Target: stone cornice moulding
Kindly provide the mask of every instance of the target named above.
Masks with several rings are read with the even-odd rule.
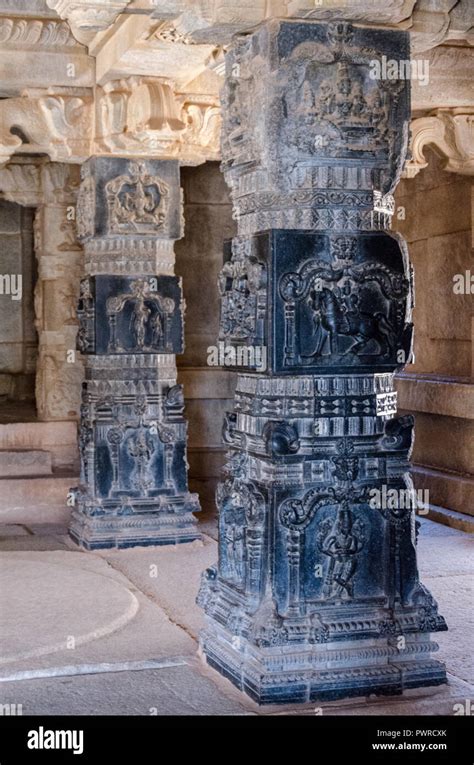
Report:
[[[26,88],[91,87],[95,86],[95,60],[89,55],[86,47],[75,39],[67,22],[46,18],[20,18],[0,15],[0,92],[2,96],[18,97]]]
[[[438,109],[426,116],[413,120],[411,124],[411,150],[412,158],[407,162],[404,172],[405,177],[412,178],[429,164],[424,155],[425,146],[432,146],[436,153],[445,159],[444,170],[465,175],[474,175],[474,107],[470,109]]]
[[[324,21],[337,20],[344,20],[367,23],[396,25],[409,19],[413,13],[417,0],[372,0],[320,0],[286,0],[287,12],[289,17],[303,17],[307,19]]]
[[[56,21],[49,19],[32,19],[0,17],[0,45],[7,46],[21,47],[48,48],[60,48],[83,47],[74,37],[68,24],[64,21]]]
[[[19,97],[0,100],[0,166],[6,164],[14,154],[44,153],[54,162],[80,164],[94,154],[117,154],[127,157],[165,159],[178,158],[182,164],[196,165],[208,160],[219,160],[220,108],[218,98],[209,94],[176,93],[171,84],[152,77],[132,77],[108,83],[104,88],[97,88],[94,101],[91,90],[82,88],[28,89]]]

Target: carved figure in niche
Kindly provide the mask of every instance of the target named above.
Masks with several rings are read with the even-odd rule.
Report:
[[[305,80],[303,84],[302,93],[302,98],[297,110],[301,114],[303,119],[308,125],[312,125],[318,113],[314,91],[309,81]]]
[[[370,119],[372,124],[376,125],[387,121],[388,115],[388,108],[387,104],[384,104],[381,92],[377,89],[374,89],[368,96],[368,105],[370,108]]]
[[[76,346],[80,353],[86,353],[89,347],[88,329],[85,323],[80,325],[77,333],[76,340]]]
[[[352,112],[353,100],[351,96],[352,88],[352,83],[348,72],[348,68],[346,64],[340,63],[337,70],[336,85],[335,110],[337,117],[344,121]]]
[[[328,598],[353,597],[353,580],[357,567],[357,556],[365,543],[364,525],[360,519],[355,519],[351,511],[341,506],[337,512],[335,520],[327,519],[321,523],[317,535],[317,544],[322,553],[329,557],[329,565],[323,587],[323,597]]]
[[[241,491],[233,481],[229,480],[218,485],[216,495],[217,503],[220,509],[220,548],[222,559],[222,565],[226,578],[237,583],[242,582],[244,574],[245,526],[246,494]]]
[[[227,575],[231,579],[241,581],[243,577],[244,539],[244,529],[240,522],[236,513],[232,512],[227,516],[224,531],[224,541],[226,552]]]
[[[134,459],[134,468],[131,477],[131,484],[137,489],[141,491],[146,491],[154,482],[150,474],[150,463],[154,453],[155,448],[152,442],[143,431],[139,431],[137,434],[129,438],[127,445],[128,454]]]
[[[331,84],[329,80],[325,80],[321,82],[316,110],[320,117],[332,113],[334,106],[334,96]]]
[[[154,315],[150,320],[150,324],[152,332],[152,338],[151,345],[155,347],[159,347],[163,334],[163,326],[160,314],[157,310]]]
[[[332,469],[336,480],[345,484],[350,485],[357,479],[359,471],[359,458],[354,453],[355,450],[353,441],[346,439],[341,439],[337,444],[337,448],[338,456],[331,459],[334,466]]]
[[[328,355],[331,351],[330,343],[331,339],[331,333],[323,324],[323,320],[318,289],[311,289],[308,296],[308,303],[311,310],[313,322],[313,339],[315,344],[310,357],[317,355],[319,356]]]
[[[251,124],[250,115],[253,106],[250,102],[250,94],[253,90],[252,78],[247,78],[239,77],[239,79],[229,78],[224,90],[223,99],[226,107],[224,111],[224,118],[226,139],[232,151],[241,151],[248,143],[246,135],[246,125]]]
[[[175,300],[150,291],[150,286],[146,280],[136,280],[130,284],[130,292],[107,298],[107,315],[109,319],[110,334],[108,346],[109,352],[116,352],[124,349],[119,341],[117,330],[117,321],[129,302],[134,306],[128,324],[133,347],[127,350],[142,351],[150,351],[162,346],[166,348],[169,341],[169,322],[175,308]]]
[[[363,114],[367,107],[367,103],[363,95],[363,91],[362,86],[360,82],[356,81],[353,86],[352,93],[352,112],[354,116],[359,117]]]
[[[291,130],[287,137],[290,143],[296,146],[298,150],[310,154],[317,152],[329,155],[341,156],[341,152],[352,151],[378,153],[384,149],[383,142],[389,128],[388,113],[385,94],[382,90],[386,86],[367,79],[365,69],[357,62],[343,61],[331,62],[328,67],[296,64],[301,84],[288,97],[287,112],[295,114]],[[315,136],[325,137],[326,141],[315,141]],[[328,72],[328,76],[321,78],[321,70]],[[370,107],[370,102],[374,103],[374,111]]]
[[[149,213],[153,211],[155,206],[153,198],[145,193],[145,190],[142,183],[138,183],[135,194],[128,192],[125,193],[123,197],[123,205],[129,212],[134,213],[139,220],[146,220]]]
[[[141,350],[144,348],[145,340],[146,326],[151,313],[151,311],[145,304],[144,300],[136,300],[134,309],[132,313],[130,327],[135,342],[136,348]]]
[[[37,399],[37,407],[43,418],[60,419],[66,419],[77,414],[80,406],[79,394],[82,372],[82,365],[62,363],[61,359],[65,352],[53,350],[39,355],[36,393]]]
[[[62,323],[66,325],[78,325],[77,311],[76,309],[77,301],[76,290],[69,284],[58,287],[58,303],[59,301],[64,313]]]
[[[111,232],[123,230],[128,231],[146,232],[163,226],[166,220],[169,192],[168,186],[159,177],[148,172],[145,161],[130,162],[129,169],[129,174],[123,174],[109,181],[105,187],[109,216],[109,228]]]
[[[257,322],[257,306],[259,298],[263,290],[263,266],[253,257],[235,245],[231,260],[225,263],[219,275],[219,289],[222,297],[221,306],[220,338],[254,338]]]

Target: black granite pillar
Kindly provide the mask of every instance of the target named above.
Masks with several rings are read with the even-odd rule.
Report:
[[[84,164],[77,212],[78,236],[84,245],[86,276],[81,283],[78,346],[85,358],[86,378],[83,387],[80,429],[81,479],[70,529],[71,538],[87,549],[186,542],[198,538],[194,514],[199,508],[197,497],[187,489],[186,428],[182,388],[176,384],[175,354],[183,352],[183,299],[180,279],[174,275],[174,241],[182,236],[182,208],[178,161],[133,161],[121,158],[93,158]]]
[[[228,413],[223,434],[229,448],[226,474],[216,493],[219,512],[219,563],[205,572],[198,600],[207,614],[207,626],[200,639],[205,660],[260,703],[302,701],[379,693],[398,693],[408,688],[446,682],[444,666],[430,657],[437,647],[428,633],[447,628],[431,595],[419,581],[416,558],[416,521],[409,466],[413,437],[413,417],[397,417],[393,375],[409,361],[412,344],[412,276],[404,239],[389,232],[394,190],[404,162],[410,115],[409,83],[404,79],[376,79],[377,63],[409,61],[408,35],[404,32],[356,28],[347,23],[270,22],[237,40],[228,56],[224,96],[223,169],[233,197],[240,234],[228,245],[220,281],[222,304],[220,340],[237,351],[244,347],[267,360],[266,370],[251,365],[239,371],[233,412]]]

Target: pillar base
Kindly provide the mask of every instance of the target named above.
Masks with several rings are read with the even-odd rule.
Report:
[[[398,695],[409,689],[447,684],[445,664],[428,658],[426,654],[437,649],[437,645],[426,639],[415,638],[408,646],[410,657],[403,660],[388,638],[331,642],[323,645],[259,648],[242,639],[236,647],[235,636],[226,630],[218,629],[213,626],[201,634],[200,643],[201,654],[208,664],[227,678],[240,690],[246,693],[259,704],[285,704],[335,700],[372,694],[379,695]]]
[[[175,498],[164,507],[164,502],[156,503],[148,501],[145,508],[144,503],[126,514],[112,515],[102,508],[102,515],[88,515],[80,508],[72,513],[69,533],[74,542],[86,550],[113,548],[123,549],[128,547],[164,545],[185,543],[200,539],[201,535],[197,529],[197,520],[193,514],[200,509],[196,494],[189,494],[183,497]]]

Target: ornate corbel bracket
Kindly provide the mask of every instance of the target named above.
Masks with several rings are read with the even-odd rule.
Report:
[[[46,153],[52,161],[63,162],[81,163],[89,156],[92,136],[92,99],[87,89],[60,88],[46,90],[38,89],[26,90],[19,98],[9,98],[0,101],[0,165],[8,162],[14,153]]]
[[[41,174],[41,168],[34,164],[15,164],[11,163],[6,167],[0,167],[0,195],[2,199],[25,206],[38,207],[42,202],[43,196]]]
[[[110,82],[99,93],[96,108],[96,123],[97,127],[96,152],[114,152],[131,157],[145,156],[160,158],[173,158],[178,157],[183,164],[198,164],[205,161],[219,158],[220,110],[216,96],[177,94],[171,85],[152,77],[140,77],[136,76]]]
[[[29,207],[38,207],[45,204],[64,206],[75,204],[79,185],[79,168],[72,164],[52,163],[40,161],[32,162],[31,159],[17,158],[17,160],[0,169],[0,196],[5,200]]]
[[[474,108],[463,108],[453,109],[438,109],[426,116],[414,120],[411,125],[411,158],[405,166],[404,176],[411,179],[429,164],[424,155],[425,146],[430,146],[445,159],[444,169],[451,172],[468,175],[474,174]]]
[[[86,43],[90,41],[98,31],[106,29],[115,21],[117,17],[129,4],[131,0],[47,0],[48,7],[56,11],[61,18],[67,20],[75,37],[81,42]]]

